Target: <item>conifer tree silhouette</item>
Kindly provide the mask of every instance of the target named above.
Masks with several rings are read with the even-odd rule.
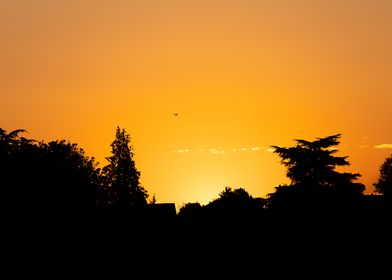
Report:
[[[387,157],[382,164],[379,169],[379,173],[380,173],[378,180],[374,185],[377,192],[391,199],[392,195],[392,155],[388,157]]]
[[[115,138],[111,145],[112,149],[110,157],[107,157],[109,164],[103,168],[104,180],[108,191],[109,201],[109,205],[116,208],[138,207],[146,205],[148,195],[146,190],[139,183],[140,173],[136,168],[133,158],[133,149],[130,143],[130,135],[124,130],[117,126]]]
[[[270,205],[273,206],[277,204],[284,207],[314,207],[318,208],[333,207],[345,207],[361,196],[365,187],[363,184],[354,182],[361,175],[358,173],[341,173],[335,170],[336,167],[349,165],[346,156],[342,157],[333,155],[339,150],[333,147],[340,143],[341,133],[323,138],[318,138],[314,141],[308,141],[300,139],[294,140],[298,143],[292,147],[286,147],[272,146],[274,152],[280,156],[282,164],[287,167],[287,177],[292,180],[290,186],[280,186],[276,188],[276,192],[270,195]]]

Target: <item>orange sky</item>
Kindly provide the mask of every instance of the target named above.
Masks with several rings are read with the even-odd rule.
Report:
[[[142,0],[138,1],[112,0],[0,0],[0,127],[9,130],[23,128],[29,131],[28,137],[39,140],[66,139],[77,143],[102,164],[106,164],[104,157],[108,156],[117,124],[131,133],[137,167],[141,172],[142,183],[151,195],[155,194],[158,202],[175,202],[178,207],[187,202],[209,203],[227,186],[245,188],[252,196],[264,196],[280,184],[286,183],[285,168],[279,164],[279,156],[267,151],[270,145],[290,146],[299,138],[310,140],[342,132],[340,155],[347,155],[351,165],[348,171],[362,173],[361,181],[370,189],[378,174],[379,165],[392,153],[391,107],[392,101],[392,0],[299,0],[295,1],[231,0]],[[386,143],[383,150],[374,146]]]

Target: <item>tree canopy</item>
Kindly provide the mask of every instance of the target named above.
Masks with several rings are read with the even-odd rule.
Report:
[[[347,160],[347,156],[341,157],[333,155],[339,150],[332,148],[340,143],[339,139],[342,134],[337,134],[323,138],[318,138],[314,141],[308,141],[300,139],[294,140],[298,143],[292,147],[286,147],[272,146],[275,150],[274,152],[280,156],[282,164],[287,167],[287,177],[291,179],[292,184],[305,184],[330,186],[334,185],[343,179],[350,181],[357,179],[361,174],[341,173],[338,172],[334,169],[339,166],[346,166],[350,164]]]
[[[76,144],[65,141],[38,142],[18,135],[27,131],[20,129],[8,133],[4,130],[0,128],[0,167],[2,200],[2,204],[12,208],[23,209],[54,208],[69,209],[94,208],[96,205],[97,196],[96,196],[99,185],[99,170],[94,159],[86,156],[83,149],[79,148]]]
[[[378,180],[374,185],[377,192],[384,195],[389,198],[391,198],[392,196],[392,155],[388,157],[387,157],[382,164],[379,169],[379,176]]]
[[[137,207],[146,205],[148,196],[147,191],[141,185],[139,181],[140,174],[135,165],[133,149],[131,143],[130,135],[123,129],[117,126],[116,130],[115,139],[111,145],[112,149],[111,151],[112,155],[106,159],[110,162],[103,169],[105,186],[108,192],[108,206],[119,208]]]
[[[346,156],[335,156],[338,150],[334,147],[340,143],[341,134],[336,134],[322,138],[317,138],[313,141],[309,141],[300,139],[296,139],[296,145],[291,147],[285,147],[273,146],[274,152],[280,156],[282,164],[287,167],[287,177],[292,180],[290,186],[279,186],[274,194],[270,194],[270,202],[277,203],[277,201],[286,206],[298,203],[321,207],[322,205],[327,204],[330,206],[348,202],[347,199],[360,196],[365,188],[363,184],[354,182],[361,175],[358,173],[343,173],[336,171],[336,167],[349,165]],[[344,200],[345,202],[337,201]]]

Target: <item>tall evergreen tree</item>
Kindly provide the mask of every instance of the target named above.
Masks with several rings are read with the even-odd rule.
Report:
[[[380,174],[378,180],[374,185],[377,192],[381,194],[382,194],[390,199],[392,198],[392,155],[388,157],[387,157],[380,167],[379,170]]]
[[[133,158],[134,155],[129,134],[124,130],[117,126],[115,138],[111,145],[112,149],[111,151],[112,155],[106,159],[110,162],[103,169],[106,185],[108,192],[109,205],[113,207],[120,208],[137,207],[146,205],[148,195],[146,190],[139,183],[140,173],[136,168]]]

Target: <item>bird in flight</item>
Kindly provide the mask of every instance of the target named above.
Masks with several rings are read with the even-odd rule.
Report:
[[[178,116],[178,113],[173,113],[174,116]]]

